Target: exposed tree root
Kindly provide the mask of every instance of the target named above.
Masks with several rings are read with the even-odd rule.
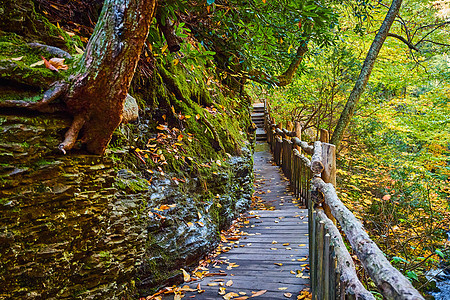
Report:
[[[65,153],[66,155],[66,151],[72,149],[76,142],[78,135],[80,131],[83,127],[86,121],[86,120],[85,116],[80,115],[76,115],[68,131],[66,132],[64,141],[58,145],[58,149],[62,151],[64,155]]]

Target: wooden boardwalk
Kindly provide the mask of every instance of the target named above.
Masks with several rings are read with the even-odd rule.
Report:
[[[256,292],[267,291],[254,299],[296,299],[300,292],[309,286],[308,251],[308,213],[306,209],[297,207],[295,202],[288,189],[288,182],[282,178],[279,167],[272,165],[272,158],[266,143],[258,144],[254,157],[255,188],[256,204],[260,208],[273,206],[274,210],[257,209],[247,212],[247,218],[242,222],[240,230],[244,232],[240,240],[223,243],[223,247],[231,247],[230,251],[220,254],[217,258],[223,263],[208,267],[210,273],[222,271],[226,272],[226,276],[215,276],[207,277],[200,281],[191,282],[189,286],[195,290],[199,282],[204,293],[190,292],[185,294],[184,299],[223,299],[223,294],[236,293],[235,297],[231,298],[245,299],[252,296]],[[163,299],[174,299],[172,294],[171,298],[166,297]]]

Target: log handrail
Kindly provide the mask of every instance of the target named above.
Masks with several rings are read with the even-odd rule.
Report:
[[[410,281],[399,272],[396,268],[392,266],[378,246],[372,241],[364,229],[362,224],[344,204],[340,201],[332,184],[326,183],[321,179],[316,177],[312,179],[314,185],[324,196],[325,201],[331,209],[333,215],[338,221],[357,256],[363,264],[369,275],[373,280],[384,296],[389,299],[423,299],[419,292],[413,287]]]
[[[362,223],[351,213],[339,199],[335,190],[335,146],[328,143],[328,132],[320,130],[320,141],[315,141],[312,146],[300,139],[301,135],[300,124],[296,123],[295,130],[291,131],[283,128],[280,124],[275,124],[268,108],[268,102],[265,100],[265,117],[264,124],[267,135],[267,139],[274,156],[275,163],[281,167],[284,174],[291,181],[290,185],[294,194],[303,204],[309,208],[309,225],[311,284],[313,300],[344,299],[351,299],[374,300],[374,296],[368,291],[364,287],[357,277],[354,263],[335,224],[337,220],[352,248],[367,272],[377,286],[381,294],[387,299],[423,300],[424,299],[405,276],[390,264],[384,254],[370,238],[363,227]],[[311,155],[310,159],[300,152]],[[293,129],[290,121],[287,127]]]

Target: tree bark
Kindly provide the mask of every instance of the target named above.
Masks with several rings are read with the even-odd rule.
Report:
[[[387,37],[392,24],[396,17],[402,4],[402,0],[393,0],[388,12],[369,50],[358,78],[341,115],[332,136],[330,143],[335,144],[337,149],[338,149],[344,134],[353,116],[357,104],[366,86],[378,54],[384,42]]]
[[[79,131],[83,128],[82,140],[90,153],[103,154],[112,136],[113,132],[121,122],[124,103],[142,49],[147,36],[155,9],[156,0],[105,0],[100,18],[89,41],[85,52],[78,66],[78,73],[71,80],[69,90],[65,98],[65,102],[69,111],[74,117],[73,125],[66,135],[66,139],[60,144],[60,150],[65,151],[71,149],[76,141]]]

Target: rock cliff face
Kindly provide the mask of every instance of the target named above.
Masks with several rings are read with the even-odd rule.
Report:
[[[248,207],[251,195],[251,153],[247,151],[240,157],[230,157],[227,168],[217,173],[214,180],[207,183],[211,192],[205,193],[198,178],[187,178],[186,183],[178,185],[166,175],[155,176],[151,183],[130,169],[123,168],[127,155],[123,150],[101,157],[77,153],[64,156],[54,150],[70,121],[62,117],[6,114],[2,112],[0,118],[0,210],[0,279],[2,286],[1,299],[119,299],[148,294],[160,284],[179,274],[179,268],[192,264],[214,246],[218,239],[218,233],[234,216]],[[163,204],[170,205],[170,209],[158,211],[160,217],[152,213]]]

